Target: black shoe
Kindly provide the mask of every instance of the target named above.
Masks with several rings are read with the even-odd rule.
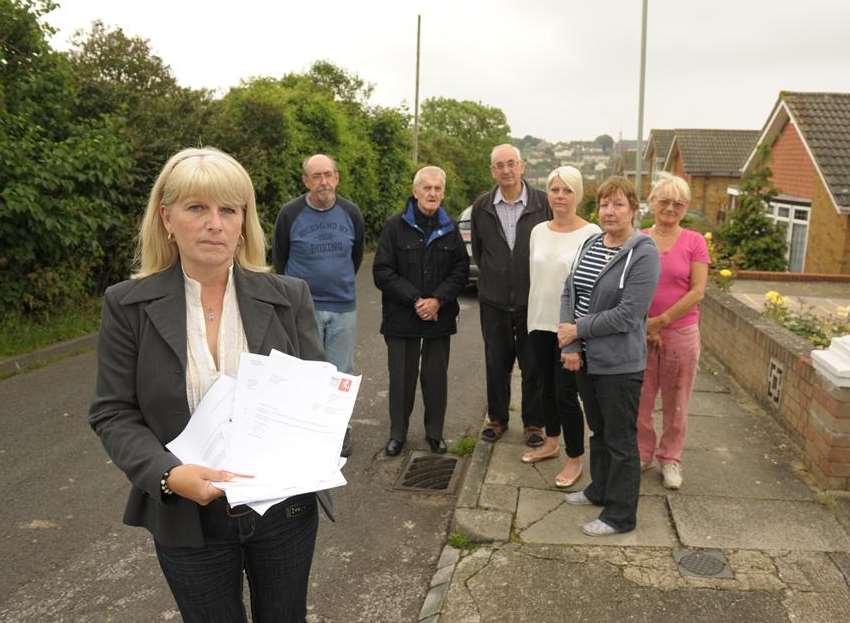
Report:
[[[388,456],[397,456],[401,451],[405,443],[405,442],[390,438],[385,447],[385,454]]]
[[[443,454],[447,452],[447,445],[444,439],[441,438],[439,439],[426,438],[432,453]]]
[[[351,456],[352,452],[351,427],[348,427],[345,433],[344,439],[340,455],[342,457],[347,458]]]

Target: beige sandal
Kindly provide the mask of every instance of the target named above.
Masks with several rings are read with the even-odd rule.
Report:
[[[583,473],[583,467],[579,464],[579,468],[574,478],[570,479],[561,478],[561,474],[563,471],[556,476],[555,481],[555,486],[559,488],[564,489],[568,488],[574,485],[581,477]]]
[[[560,455],[560,446],[556,445],[553,450],[545,454],[541,453],[541,448],[524,453],[521,457],[522,462],[529,464],[537,463],[538,462],[549,459],[556,458]]]

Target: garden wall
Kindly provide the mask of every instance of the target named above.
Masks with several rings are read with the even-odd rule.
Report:
[[[701,306],[701,330],[703,346],[725,365],[736,381],[764,406],[769,413],[781,424],[801,450],[805,464],[823,488],[838,490],[850,490],[850,389],[834,387],[814,370],[810,356],[812,347],[808,341],[789,332],[719,289],[709,287]]]

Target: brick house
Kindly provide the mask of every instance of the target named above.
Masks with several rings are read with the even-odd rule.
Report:
[[[766,163],[772,172],[772,181],[779,193],[771,202],[766,212],[772,219],[786,225],[789,267],[790,272],[850,274],[850,93],[818,93],[782,92],[779,96],[759,137],[744,165],[744,171],[760,165],[759,146],[771,146]]]
[[[684,178],[689,184],[692,196],[690,210],[701,214],[712,228],[723,221],[730,201],[727,189],[739,182],[742,168],[759,137],[760,132],[755,130],[689,129],[676,129],[663,168]]]
[[[675,130],[669,129],[652,129],[644,147],[643,156],[643,169],[647,171],[653,185],[657,180],[658,172],[663,170],[664,164],[675,134]]]
[[[625,177],[634,184],[636,184],[636,149],[625,149],[622,153],[612,156],[612,174]],[[650,187],[650,172],[644,167],[642,167],[641,182],[642,183],[640,200],[645,201],[649,193]]]

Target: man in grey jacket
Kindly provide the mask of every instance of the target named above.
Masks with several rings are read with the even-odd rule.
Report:
[[[492,190],[481,195],[474,203],[471,214],[471,239],[474,259],[479,269],[478,291],[482,334],[484,340],[489,421],[480,436],[486,441],[497,441],[508,428],[511,377],[514,361],[518,361],[522,375],[522,392],[521,413],[527,444],[532,447],[543,445],[543,417],[541,399],[542,382],[531,363],[527,342],[527,312],[529,281],[529,247],[530,233],[534,226],[552,217],[546,193],[528,185],[523,177],[524,165],[519,151],[514,145],[504,144],[495,147],[491,154],[491,174],[497,184]]]

